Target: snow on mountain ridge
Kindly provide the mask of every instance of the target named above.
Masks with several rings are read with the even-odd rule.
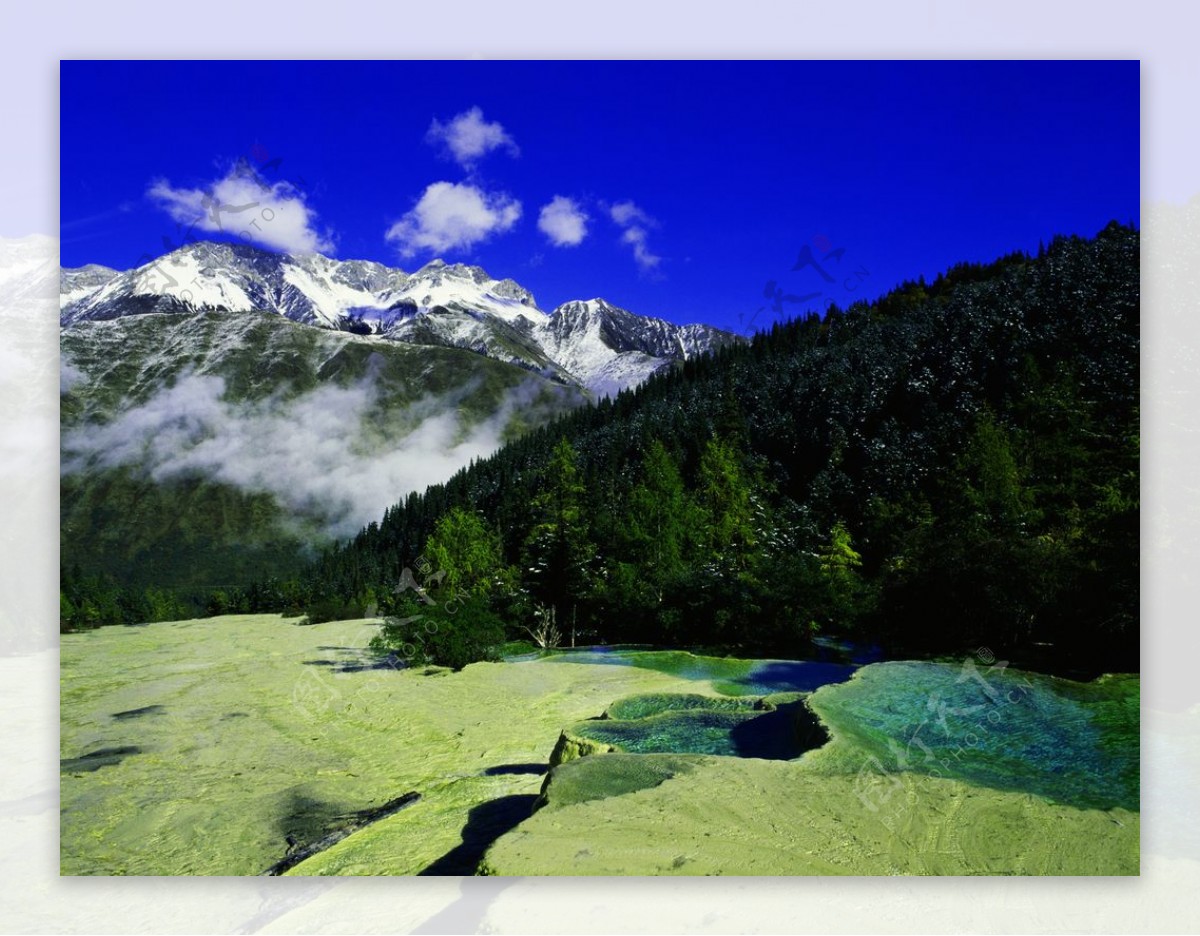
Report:
[[[412,274],[370,260],[337,261],[319,254],[279,255],[244,245],[201,242],[185,246],[142,266],[107,277],[92,290],[64,288],[61,298],[61,322],[65,327],[80,321],[128,314],[128,309],[116,308],[123,300],[139,297],[142,311],[167,311],[143,300],[162,297],[199,308],[224,308],[234,312],[262,308],[306,324],[339,327],[354,309],[385,311],[410,299],[421,312],[438,306],[480,309],[508,321],[523,317],[538,323],[545,317],[530,293],[511,280],[496,280],[480,268],[434,261]],[[83,269],[64,271],[64,281],[83,284]],[[357,316],[361,319],[387,324],[389,316]]]
[[[638,315],[599,299],[568,301],[557,307],[539,330],[539,342],[562,367],[599,395],[610,395],[642,382],[655,372],[678,360],[685,360],[715,346],[737,339],[733,336],[705,325],[679,326],[661,319]]]
[[[538,307],[533,294],[512,279],[495,279],[479,266],[433,260],[411,274],[374,261],[331,259],[318,253],[283,255],[242,244],[199,242],[182,247],[146,265],[124,272],[94,266],[62,271],[60,279],[60,324],[67,328],[78,322],[149,313],[183,313],[205,309],[274,312],[300,324],[377,334],[392,340],[464,348],[607,395],[637,384],[660,368],[740,338],[704,325],[678,326],[664,320],[636,315],[600,299],[565,302],[548,315]]]

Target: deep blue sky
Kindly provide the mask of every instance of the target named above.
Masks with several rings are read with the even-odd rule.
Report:
[[[1032,250],[1056,233],[1095,234],[1108,220],[1139,221],[1139,66],[1137,62],[63,62],[61,77],[61,252],[65,267],[94,262],[125,269],[181,240],[186,231],[148,191],[160,179],[175,191],[208,192],[241,158],[286,197],[301,198],[340,259],[375,259],[412,271],[434,256],[477,264],[530,288],[546,311],[567,299],[601,296],[634,312],[743,330],[759,308],[757,326],[776,317],[763,287],[771,279],[785,295],[821,297],[780,306],[788,313],[879,294],[906,279],[933,275],[959,260],[988,260],[1015,249]],[[405,255],[384,235],[438,181],[521,202],[521,218],[475,244]],[[434,119],[444,124],[474,107],[510,141],[463,168],[426,136]],[[538,226],[539,210],[555,196],[567,196],[588,215],[587,236],[576,247],[553,246]],[[806,245],[833,282],[811,268],[792,270]],[[627,212],[623,226],[612,219],[612,206],[631,201],[650,221]],[[631,227],[642,232],[643,264],[623,237]],[[221,216],[232,240],[239,217]],[[192,229],[192,237],[221,239],[221,234]]]

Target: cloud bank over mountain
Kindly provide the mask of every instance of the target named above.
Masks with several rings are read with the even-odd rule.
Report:
[[[359,381],[346,387],[323,385],[292,399],[279,394],[257,402],[233,402],[226,398],[226,382],[221,376],[188,374],[157,393],[144,404],[121,412],[109,423],[73,428],[62,439],[62,472],[66,474],[129,466],[161,483],[193,475],[228,484],[247,492],[272,494],[290,513],[316,519],[331,537],[349,536],[381,516],[384,509],[408,493],[444,481],[472,460],[488,456],[500,446],[507,425],[516,411],[533,406],[540,387],[533,379],[509,392],[491,418],[466,426],[456,404],[473,389],[469,383],[442,397],[426,396],[397,413],[389,413],[387,424],[405,428],[386,432],[370,425],[378,410],[380,385],[373,371]]]

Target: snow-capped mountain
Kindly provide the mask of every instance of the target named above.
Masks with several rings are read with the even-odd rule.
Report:
[[[60,292],[60,307],[64,309],[91,295],[119,275],[121,271],[97,264],[89,264],[77,269],[63,269],[59,270]]]
[[[288,573],[304,552],[363,527],[406,493],[444,482],[465,465],[592,399],[636,385],[660,368],[738,338],[704,326],[681,327],[616,308],[600,299],[567,303],[547,314],[518,282],[493,277],[479,267],[433,261],[411,273],[369,261],[339,261],[315,254],[287,256],[240,244],[194,243],[128,272],[95,265],[47,272],[59,278],[61,368],[46,367],[46,378],[58,379],[62,439],[61,524],[63,556],[90,572],[137,584],[229,582],[254,567],[261,576]],[[32,260],[21,269],[37,280]]]
[[[529,291],[510,279],[495,279],[479,267],[433,260],[412,274],[371,261],[337,261],[319,254],[280,255],[246,245],[203,242],[188,245],[136,269],[120,272],[96,265],[62,271],[60,279],[60,322],[62,326],[147,313],[185,313],[209,310],[273,312],[300,324],[353,332],[406,343],[464,348],[606,396],[639,384],[657,369],[740,338],[704,325],[681,326],[623,311],[599,299],[564,304],[547,316]]]
[[[570,301],[556,308],[536,330],[537,340],[548,356],[585,386],[599,395],[614,395],[622,389],[638,385],[656,371],[676,360],[684,360],[734,340],[735,336],[704,325],[677,326],[664,320],[637,315],[598,298],[586,301]]]

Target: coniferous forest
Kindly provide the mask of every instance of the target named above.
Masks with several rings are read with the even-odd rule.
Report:
[[[705,648],[748,656],[805,657],[822,634],[881,645],[889,653],[933,655],[982,646],[1025,665],[1075,673],[1138,669],[1138,475],[1139,234],[1114,221],[1094,238],[1056,237],[1033,256],[1017,252],[987,264],[962,263],[929,281],[906,282],[878,300],[775,324],[749,341],[662,371],[638,388],[576,411],[503,447],[440,485],[407,495],[356,536],[285,577],[258,578],[192,599],[205,612],[304,611],[314,621],[373,612],[394,615],[380,646],[413,648],[415,623],[437,595],[454,594],[457,612],[419,642],[428,659],[459,665],[495,654],[500,643],[556,631],[563,643],[633,643]],[[67,573],[64,577],[64,619],[86,624],[131,615],[153,620],[180,616],[179,597]]]
[[[447,575],[477,613],[458,618],[459,627],[507,628],[516,637],[540,613],[583,642],[627,642],[721,648],[747,655],[803,656],[813,636],[831,634],[880,643],[894,652],[950,653],[981,645],[1029,664],[1073,671],[1138,668],[1138,231],[1113,222],[1095,238],[1058,237],[1032,257],[1018,252],[988,264],[960,264],[929,282],[907,282],[877,301],[775,325],[746,344],[697,359],[523,438],[423,493],[412,493],[347,544],[328,553],[289,588],[308,602],[411,610],[424,597],[416,563],[445,588]],[[270,602],[270,585],[258,584],[254,597]]]

